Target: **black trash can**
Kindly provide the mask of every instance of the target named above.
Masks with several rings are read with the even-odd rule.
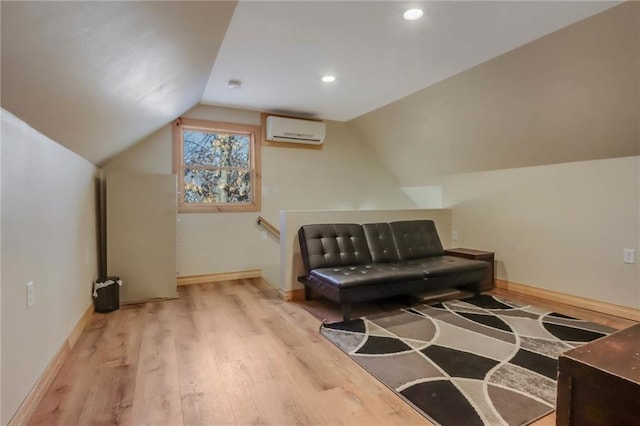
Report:
[[[94,284],[94,291],[93,293],[95,312],[100,313],[108,313],[119,309],[119,287],[123,284],[120,278],[116,276],[112,276],[97,280]]]

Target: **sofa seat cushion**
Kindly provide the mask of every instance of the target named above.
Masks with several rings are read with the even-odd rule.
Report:
[[[371,284],[390,283],[410,280],[423,279],[425,276],[424,272],[418,268],[408,268],[398,264],[369,264],[367,265],[356,265],[336,267],[319,268],[311,270],[309,275],[338,287],[352,287]]]
[[[403,268],[422,271],[426,278],[446,275],[464,272],[487,269],[489,268],[489,264],[483,261],[466,259],[452,256],[437,256],[427,258],[410,260],[389,264],[403,270]]]

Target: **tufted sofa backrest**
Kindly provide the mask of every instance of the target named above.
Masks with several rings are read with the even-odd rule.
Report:
[[[298,234],[303,262],[307,273],[312,269],[327,267],[337,267],[362,264],[383,263],[445,255],[433,220],[417,220],[387,223],[355,224],[318,224],[304,225],[299,229]]]
[[[373,263],[362,227],[358,224],[313,224],[311,225],[304,225],[299,229],[298,234],[303,262],[307,273],[312,269],[326,267],[343,266]]]
[[[407,221],[393,222],[389,224],[393,238],[398,254],[399,260],[404,260],[444,255],[444,251],[433,220],[416,220],[414,221]]]
[[[389,223],[373,223],[362,225],[366,238],[373,262],[378,263],[394,262],[399,260],[397,249],[395,245],[393,237]]]

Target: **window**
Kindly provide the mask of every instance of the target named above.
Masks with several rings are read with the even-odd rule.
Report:
[[[260,211],[260,126],[255,126],[180,118],[174,124],[174,170],[178,175],[179,195],[178,212],[223,212]]]

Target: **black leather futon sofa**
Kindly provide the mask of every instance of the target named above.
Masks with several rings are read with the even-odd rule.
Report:
[[[305,299],[309,299],[313,290],[342,305],[343,320],[349,320],[351,303],[363,302],[386,297],[418,293],[445,288],[465,288],[480,294],[480,282],[489,274],[489,263],[444,255],[444,251],[433,220],[416,220],[387,223],[351,224],[312,224],[303,226],[297,231],[306,275],[297,279],[305,285]]]

